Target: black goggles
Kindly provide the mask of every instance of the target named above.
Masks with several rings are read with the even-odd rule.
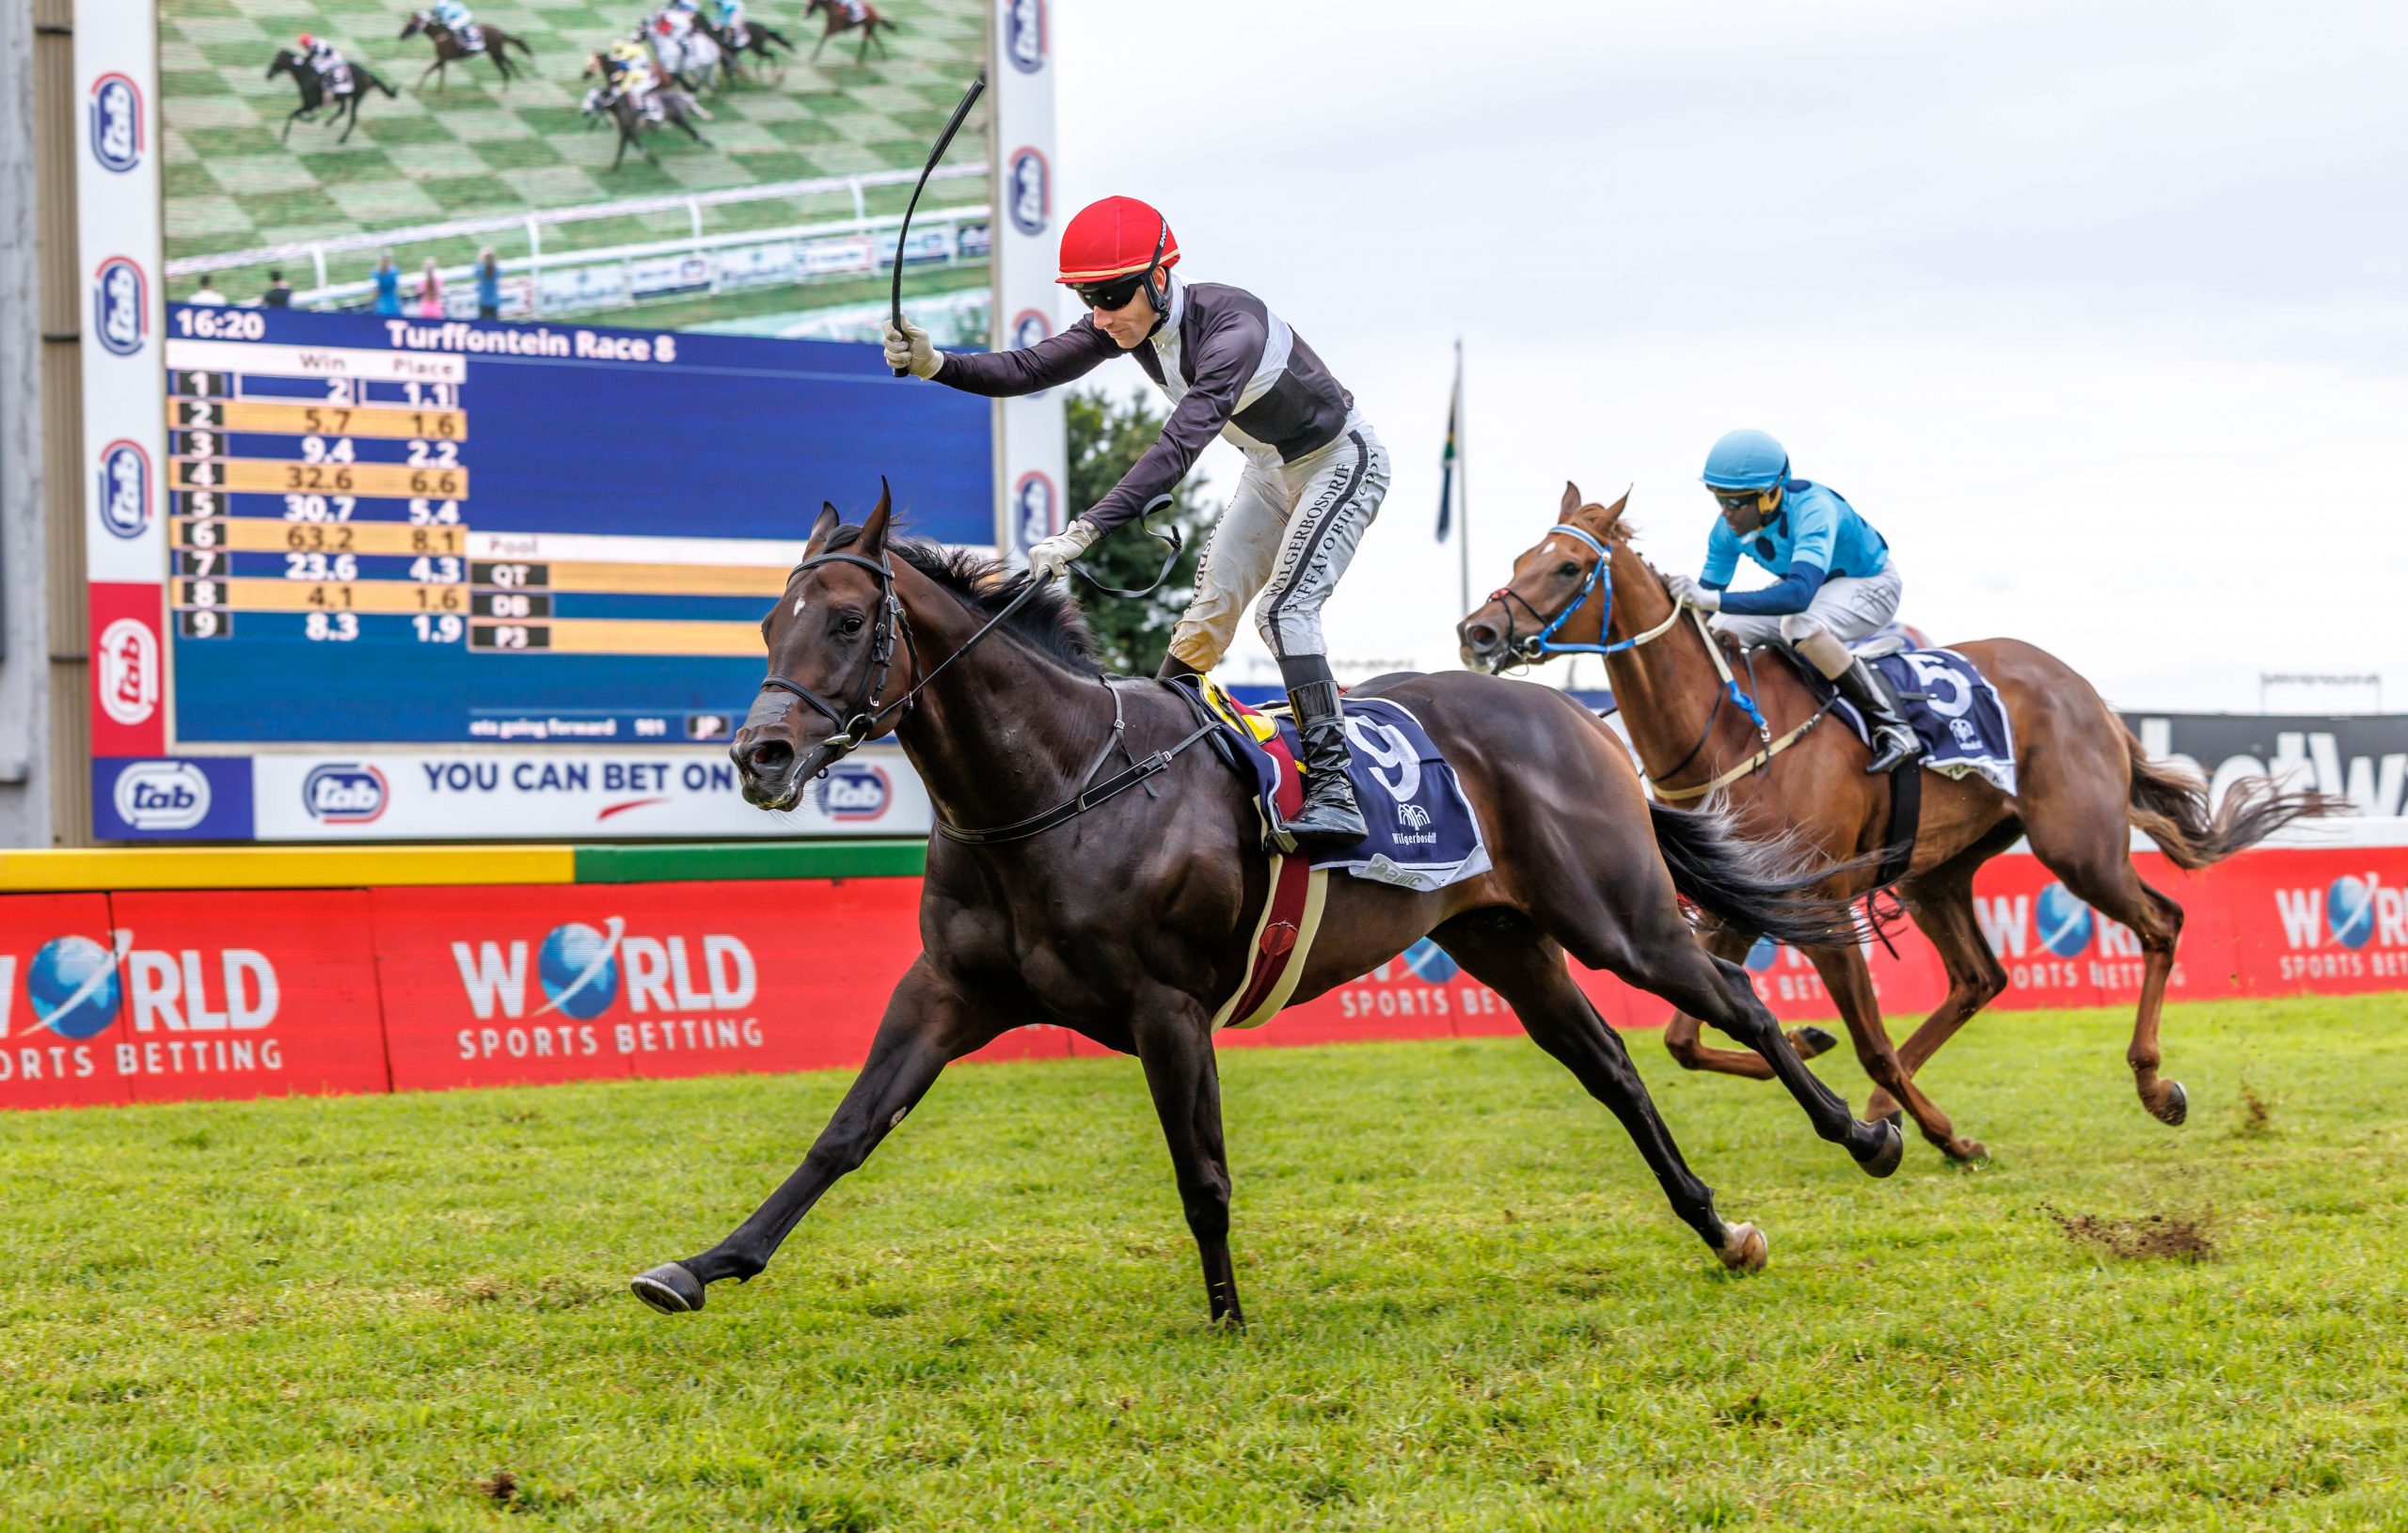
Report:
[[[1736,511],[1758,507],[1763,497],[1771,493],[1770,487],[1762,490],[1754,489],[1735,490],[1714,489],[1710,492],[1717,502],[1724,511]]]
[[[1149,273],[1140,273],[1104,282],[1074,285],[1072,290],[1085,305],[1092,308],[1117,310],[1125,307],[1135,297],[1147,280]]]

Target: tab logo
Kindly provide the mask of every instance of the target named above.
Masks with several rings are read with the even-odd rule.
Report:
[[[362,825],[377,821],[388,807],[388,782],[378,768],[369,764],[326,764],[312,767],[303,780],[302,794],[307,812],[322,824]]]
[[[196,764],[178,761],[152,761],[133,763],[119,772],[111,796],[119,816],[126,825],[141,830],[186,830],[202,823],[211,806],[211,783]]]
[[[1006,10],[1006,52],[1014,67],[1023,73],[1037,73],[1045,66],[1047,43],[1045,0],[1007,0]]]
[[[822,812],[832,820],[852,823],[874,821],[885,815],[893,800],[892,782],[881,767],[866,763],[844,762],[831,767],[826,778],[814,785]]]
[[[1023,235],[1034,237],[1045,233],[1050,220],[1050,166],[1045,155],[1032,145],[1016,150],[1007,163],[1008,213],[1015,228]]]
[[[101,453],[97,505],[102,525],[112,534],[121,539],[138,538],[150,526],[152,511],[150,461],[145,449],[132,440],[122,439],[110,443]]]
[[[141,93],[134,81],[121,72],[101,74],[92,84],[87,107],[89,144],[93,158],[102,167],[114,173],[129,172],[140,165],[144,145],[144,126]]]
[[[1039,470],[1033,470],[1022,476],[1015,485],[1013,498],[1020,547],[1023,551],[1059,530],[1056,492],[1050,476]]]
[[[119,256],[104,260],[96,270],[93,292],[95,335],[103,348],[115,356],[131,357],[142,350],[147,338],[148,310],[147,283],[140,266],[130,258]]]
[[[93,673],[99,703],[110,720],[129,728],[150,720],[160,701],[160,672],[158,641],[150,625],[137,618],[119,618],[103,627],[93,655]]]

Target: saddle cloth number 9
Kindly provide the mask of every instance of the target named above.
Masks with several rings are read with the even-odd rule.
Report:
[[[1356,750],[1372,765],[1370,775],[1400,803],[1413,799],[1418,792],[1422,775],[1418,752],[1401,731],[1391,725],[1349,715],[1343,719],[1347,735]],[[1397,773],[1392,782],[1388,774]]]

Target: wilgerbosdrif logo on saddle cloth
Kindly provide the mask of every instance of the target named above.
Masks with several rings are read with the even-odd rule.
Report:
[[[1008,0],[1006,8],[1006,53],[1014,68],[1024,73],[1037,73],[1043,68],[1046,60],[1046,16],[1044,0]]]
[[[141,350],[147,338],[148,310],[146,279],[139,265],[130,258],[118,255],[102,261],[94,277],[94,323],[96,338],[106,351],[116,356],[133,356]]]
[[[1035,237],[1045,233],[1050,220],[1050,166],[1045,155],[1032,145],[1014,150],[1007,164],[1006,187],[1008,213],[1014,227],[1024,235]]]
[[[101,453],[97,506],[102,525],[114,536],[124,539],[138,538],[149,527],[152,512],[150,464],[147,451],[135,441],[122,439],[110,443]]]
[[[131,171],[140,166],[144,146],[142,98],[137,85],[125,74],[113,72],[99,76],[91,87],[87,114],[91,155],[102,167],[116,174]]]

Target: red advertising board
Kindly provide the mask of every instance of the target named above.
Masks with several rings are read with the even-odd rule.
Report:
[[[102,1038],[108,1046],[107,1067],[128,1079],[135,1101],[385,1091],[388,1085],[365,892],[308,891],[118,893],[108,898],[123,959],[125,1006],[121,1020]]]
[[[124,1010],[122,954],[111,926],[106,895],[79,893],[0,897],[0,1109],[122,1103],[132,1099],[131,1082],[110,1067],[108,1041],[119,1028]]]
[[[896,981],[918,955],[918,878],[710,883],[0,896],[0,1107],[40,1107],[303,1092],[345,1092],[851,1067],[862,1061]],[[2174,999],[2408,990],[2408,848],[2260,849],[2202,875],[2183,875],[2153,853],[2139,859],[2144,877],[2185,907],[2186,925],[2170,993]],[[1978,923],[2010,976],[1998,1006],[2125,1004],[2137,994],[2142,960],[2132,935],[2083,904],[2028,855],[1991,862],[1976,883]],[[1503,1001],[1429,941],[1224,1045],[1251,1046],[1519,1033]],[[1903,924],[1866,953],[1886,1019],[1900,1038],[1944,995],[1937,953]],[[1758,992],[1785,1022],[1831,1018],[1835,1008],[1800,955],[1761,943],[1745,960]],[[1576,966],[1573,975],[1614,1026],[1658,1026],[1669,1004]],[[1101,1052],[1057,1028],[1031,1026],[1006,1035],[976,1057],[992,1059]]]
[[[854,1066],[863,1059],[895,983],[919,954],[917,878],[779,882],[378,889],[371,897],[394,1087],[415,1089],[633,1076],[660,1077]],[[1017,1030],[985,1051],[984,1058],[1067,1053],[1064,1034],[1048,1028]]]

